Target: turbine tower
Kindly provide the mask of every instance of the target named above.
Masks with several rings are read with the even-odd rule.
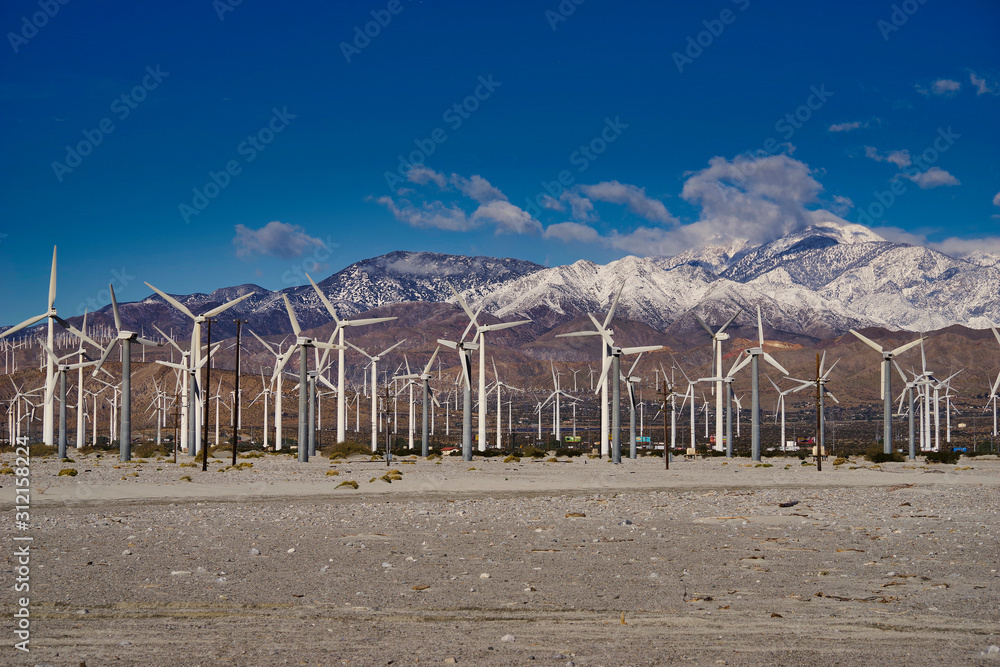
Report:
[[[370,355],[359,347],[347,341],[347,345],[361,353],[366,357],[370,359],[372,388],[371,401],[371,442],[372,452],[377,452],[378,446],[377,407],[377,402],[378,398],[376,389],[378,385],[377,370],[377,364],[385,355],[405,341],[405,339],[397,342],[388,348],[375,355]]]
[[[722,379],[722,342],[731,338],[725,331],[732,323],[741,311],[738,311],[716,331],[714,332],[697,313],[694,314],[698,322],[712,338],[713,364],[714,377]],[[723,408],[722,383],[720,379],[713,383],[713,392],[716,397],[716,411],[715,415],[716,437],[715,449],[721,451],[723,447]]]
[[[893,399],[891,389],[891,382],[892,372],[891,363],[895,356],[914,347],[926,339],[922,337],[914,341],[892,349],[886,350],[876,343],[855,330],[851,328],[850,332],[868,346],[882,355],[880,386],[880,397],[883,401],[883,451],[887,454],[892,453],[892,405]]]
[[[751,412],[752,423],[751,428],[752,443],[751,452],[752,461],[761,461],[760,423],[759,376],[759,358],[763,357],[765,361],[784,375],[790,373],[770,355],[763,350],[764,339],[760,306],[757,305],[757,321],[758,343],[756,347],[746,349],[745,353],[751,361],[751,387],[752,391]]]

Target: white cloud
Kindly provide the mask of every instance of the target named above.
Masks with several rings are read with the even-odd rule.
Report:
[[[267,255],[283,259],[292,259],[301,255],[312,248],[326,248],[326,244],[321,239],[309,236],[302,227],[277,221],[272,221],[263,227],[255,230],[241,224],[235,226],[236,235],[232,241],[238,257],[245,259],[250,259],[257,255]]]
[[[865,156],[874,160],[881,162],[890,162],[900,168],[908,167],[911,163],[911,157],[908,150],[899,150],[891,151],[885,154],[880,154],[876,148],[871,146],[865,146]]]
[[[1000,84],[995,80],[988,80],[984,77],[978,77],[974,72],[970,72],[970,81],[976,88],[977,92],[977,96],[985,94],[989,94],[995,96],[1000,95]]]
[[[998,192],[994,197],[992,201],[993,205],[998,206],[1000,206],[1000,192]]]
[[[870,127],[868,121],[854,121],[852,122],[848,122],[833,124],[828,128],[828,132],[847,132],[858,129]]]
[[[542,206],[547,209],[552,210],[564,211],[565,207],[560,201],[546,194],[542,196]]]
[[[957,81],[949,79],[937,79],[931,84],[929,89],[919,84],[915,86],[916,90],[921,94],[927,96],[932,95],[946,97],[952,97],[961,89],[961,83]]]
[[[446,206],[443,202],[437,201],[426,203],[419,207],[404,199],[398,205],[390,196],[382,196],[375,201],[384,206],[399,220],[417,228],[434,228],[452,231],[469,231],[477,226],[476,221],[468,219],[465,212],[456,206]]]
[[[497,224],[496,233],[537,234],[542,231],[541,224],[535,220],[524,210],[506,201],[497,200],[480,206],[471,216],[471,220],[478,222],[484,220]]]
[[[444,189],[447,187],[447,177],[440,173],[423,165],[415,165],[407,171],[407,180],[416,184],[425,185],[430,182],[434,182],[439,188]]]
[[[922,189],[929,189],[944,186],[953,186],[960,185],[959,180],[947,171],[935,166],[930,168],[926,171],[913,174],[902,174],[902,176],[914,182]]]
[[[457,174],[452,174],[450,181],[464,195],[482,204],[498,200],[507,200],[507,197],[498,189],[491,184],[485,179],[479,175],[475,175],[467,179]]]
[[[850,209],[854,207],[854,202],[848,197],[840,195],[835,195],[833,198],[833,204],[831,207],[832,211],[838,215],[845,215]]]
[[[668,223],[673,223],[677,220],[671,216],[663,203],[646,195],[644,189],[631,184],[623,184],[617,181],[609,181],[591,185],[581,185],[580,190],[590,199],[612,203],[626,205],[633,213],[653,222]]]
[[[564,222],[550,225],[544,230],[544,238],[553,238],[561,240],[565,242],[573,242],[592,243],[598,241],[600,237],[599,233],[593,228],[587,225],[574,222]]]
[[[596,218],[594,211],[593,203],[588,199],[581,196],[573,190],[567,190],[560,195],[560,199],[569,203],[573,218],[579,221],[587,221]]]

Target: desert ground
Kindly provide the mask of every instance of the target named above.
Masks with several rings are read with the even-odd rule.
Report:
[[[677,460],[665,471],[662,459],[642,458],[617,465],[588,457],[510,461],[497,458],[373,461],[365,457],[298,463],[285,454],[242,459],[240,470],[214,460],[207,471],[162,460],[119,462],[112,455],[74,455],[72,464],[51,457],[31,459],[30,526],[14,530],[14,476],[0,475],[0,496],[12,520],[4,522],[4,641],[0,664],[9,665],[519,665],[938,665],[992,663],[1000,660],[1000,552],[998,542],[1000,462],[996,457],[963,458],[958,464],[825,462],[821,472],[795,458],[772,458],[757,466],[745,458]],[[17,537],[30,536],[30,654],[15,650],[14,618]],[[77,476],[57,476],[66,467],[78,470]]]

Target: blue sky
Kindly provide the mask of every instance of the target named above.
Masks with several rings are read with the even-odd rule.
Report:
[[[733,238],[767,240],[819,219],[862,221],[888,237],[923,243],[957,254],[1000,249],[995,227],[1000,223],[1000,128],[1000,5],[994,2],[811,3],[735,0],[695,3],[614,3],[597,0],[485,3],[388,1],[284,4],[242,0],[86,4],[77,0],[11,0],[2,7],[0,190],[5,211],[0,232],[0,322],[12,324],[43,310],[52,244],[60,245],[59,312],[73,316],[87,303],[104,305],[109,281],[124,301],[145,297],[144,279],[172,293],[188,293],[248,282],[275,290],[302,282],[303,268],[322,278],[355,261],[399,249],[517,257],[552,265],[587,259],[604,263],[627,254],[670,254],[694,245]]]

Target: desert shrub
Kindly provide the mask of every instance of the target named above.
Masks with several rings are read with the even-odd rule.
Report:
[[[885,453],[880,445],[875,445],[865,450],[864,455],[868,460],[874,463],[897,462],[901,462],[905,461],[904,456],[894,450],[887,454]]]
[[[508,455],[510,456],[505,457],[503,461],[504,463],[519,462],[520,462],[520,457],[512,455]]]
[[[162,446],[158,446],[154,443],[141,443],[134,446],[132,450],[133,456],[139,458],[153,458],[153,457],[166,455],[168,452],[166,448]],[[172,454],[172,450],[170,450],[169,454]]]
[[[55,455],[58,451],[56,447],[42,444],[37,444],[29,446],[29,453],[31,457],[45,457]]]
[[[949,450],[943,450],[936,452],[926,452],[925,459],[926,463],[934,463],[953,464],[957,463],[961,455],[960,453]]]
[[[344,457],[355,455],[371,455],[370,445],[348,441],[328,445],[320,449],[320,453],[324,456],[331,458],[337,453]]]
[[[58,471],[58,476],[76,476],[79,472],[75,469],[70,468],[66,468]]]
[[[527,445],[522,447],[521,446],[520,455],[533,458],[541,458],[545,456],[546,452],[536,448],[535,446]]]

